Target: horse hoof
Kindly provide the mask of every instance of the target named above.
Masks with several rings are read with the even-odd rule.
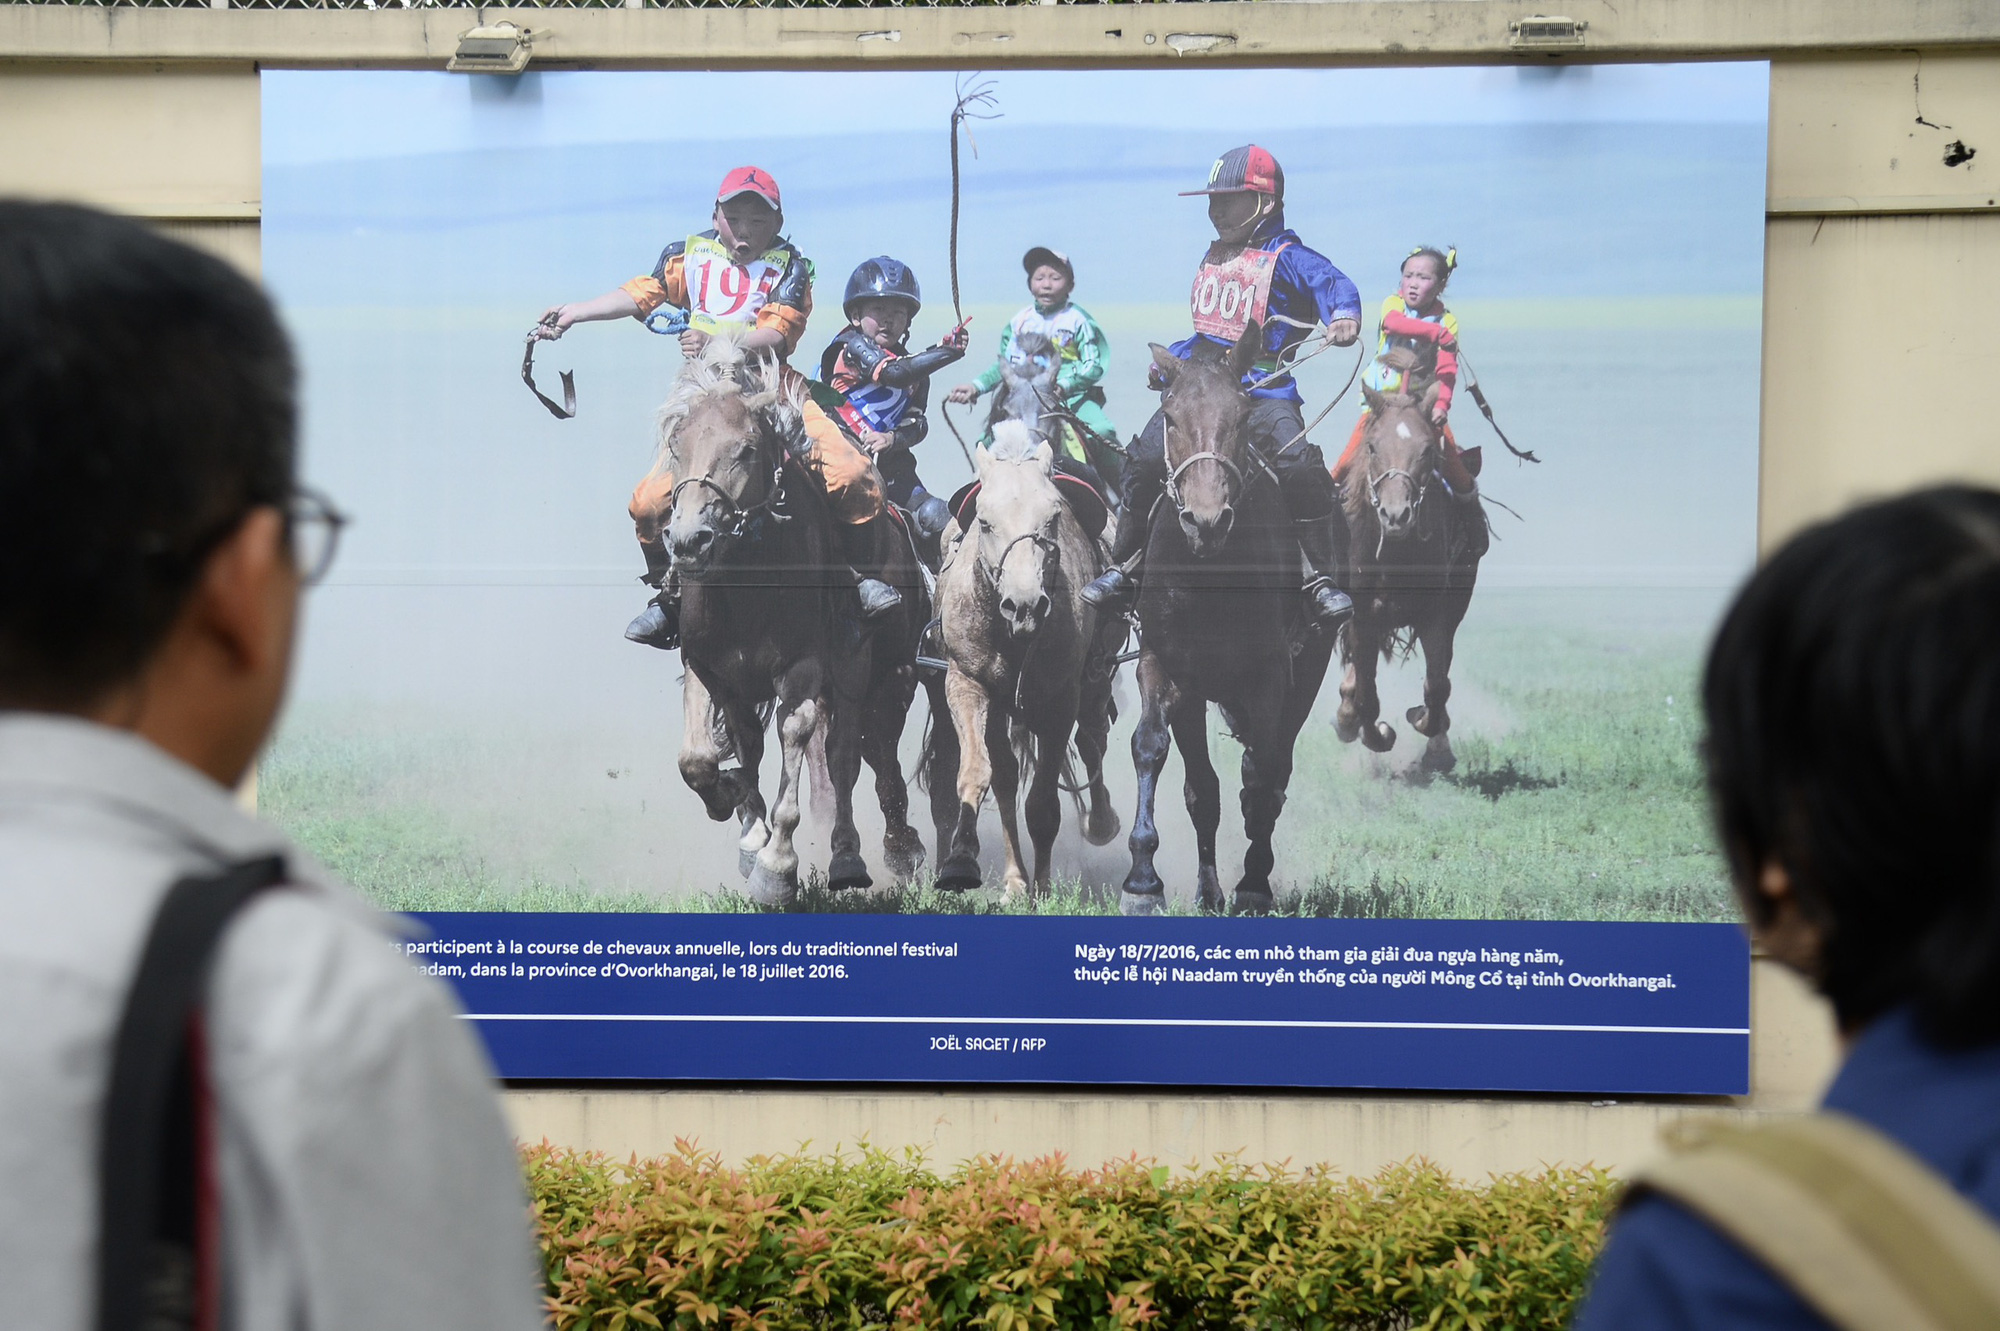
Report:
[[[1085,822],[1083,832],[1086,841],[1093,846],[1102,846],[1110,843],[1122,832],[1122,820],[1115,809],[1107,807],[1100,814],[1094,809]]]
[[[862,855],[852,851],[842,851],[833,855],[828,869],[828,886],[833,890],[864,889],[872,886],[873,881]]]
[[[748,876],[746,893],[752,901],[760,905],[783,907],[792,905],[798,893],[798,880],[796,870],[780,873],[772,871],[759,860],[754,865]]]
[[[907,881],[924,861],[925,855],[923,844],[913,829],[904,835],[885,837],[884,846],[885,864],[896,881]]]
[[[1392,749],[1396,741],[1396,731],[1386,723],[1377,721],[1372,727],[1362,731],[1362,739],[1366,748],[1373,752],[1387,752]]]
[[[1334,718],[1333,725],[1338,739],[1345,743],[1353,743],[1360,737],[1361,729],[1358,719],[1350,717],[1343,711]]]
[[[1234,894],[1233,913],[1239,915],[1266,915],[1272,912],[1274,905],[1274,898],[1269,889],[1248,889],[1239,886]]]
[[[1456,768],[1456,756],[1448,745],[1439,737],[1426,747],[1420,759],[1419,767],[1426,772],[1440,774],[1449,773]]]
[[[1161,913],[1164,907],[1164,893],[1159,891],[1151,892],[1135,892],[1128,889],[1121,892],[1120,911],[1122,915],[1130,917],[1149,916]]]
[[[940,867],[936,882],[938,889],[949,891],[965,891],[976,890],[983,885],[983,876],[978,862],[970,855],[954,855],[947,858]]]
[[[752,851],[739,849],[738,868],[739,876],[747,879],[752,873],[757,863],[757,854]]]

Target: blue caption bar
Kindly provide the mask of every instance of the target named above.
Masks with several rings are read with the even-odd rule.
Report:
[[[657,1079],[1213,1085],[1740,1095],[1748,1092],[1749,950],[1742,932],[1729,924],[833,915],[436,913],[414,916],[428,933],[405,944],[414,962],[454,984],[504,1078],[579,1080]]]

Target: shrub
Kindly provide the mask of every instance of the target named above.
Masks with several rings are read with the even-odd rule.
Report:
[[[524,1152],[556,1326],[562,1331],[724,1327],[755,1331],[828,1331],[832,1328],[984,1328],[988,1331],[1051,1331],[1056,1328],[1403,1328],[1561,1328],[1601,1238],[1614,1186],[1604,1171],[1557,1169],[1466,1186],[1423,1161],[1393,1166],[1368,1179],[1224,1162],[1189,1176],[1131,1161],[1075,1172],[1058,1156],[1023,1162],[985,1156],[940,1177],[917,1154],[761,1157],[736,1170],[682,1142],[671,1156],[622,1164],[545,1145]]]

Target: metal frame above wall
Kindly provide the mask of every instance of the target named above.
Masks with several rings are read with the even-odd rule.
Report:
[[[1257,65],[1689,59],[2000,46],[2000,5],[1973,0],[1923,0],[1898,6],[1855,0],[1808,5],[1736,0],[1555,0],[1542,8],[1521,0],[1338,0],[1332,3],[1226,0],[1203,4],[908,4],[840,8],[771,3],[623,6],[391,7],[372,0],[268,2],[254,7],[0,2],[0,60],[251,61],[266,67],[442,67],[468,27],[507,21],[525,32],[535,66],[546,68],[720,68],[776,65],[1005,66],[1135,66],[1191,60]]]

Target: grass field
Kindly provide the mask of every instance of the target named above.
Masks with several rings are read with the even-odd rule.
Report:
[[[1461,635],[1453,705],[1459,769],[1446,779],[1424,779],[1408,727],[1387,756],[1340,744],[1325,721],[1336,701],[1331,680],[1298,747],[1298,769],[1277,841],[1281,910],[1311,916],[1709,920],[1731,918],[1726,884],[1705,823],[1691,688],[1715,593],[1649,589],[1535,591],[1483,590]],[[731,828],[708,823],[679,781],[661,737],[585,722],[537,731],[514,719],[504,729],[442,706],[399,712],[316,704],[297,710],[261,769],[260,808],[384,907],[409,910],[751,910],[733,890]],[[1087,848],[1066,832],[1057,853],[1059,883],[1043,912],[1095,913],[1113,910],[1125,847]],[[996,893],[940,894],[922,877],[901,889],[836,895],[808,882],[799,910],[979,912],[1001,910]],[[1191,848],[1174,759],[1161,786],[1162,862],[1176,910],[1190,910]],[[1221,863],[1226,888],[1243,851],[1231,788],[1237,749],[1219,734],[1214,749],[1226,782]],[[1384,668],[1384,716],[1394,723],[1419,692],[1415,664]],[[1110,768],[1122,817],[1130,813],[1129,710],[1114,737]],[[989,809],[983,840],[996,877],[997,825]],[[863,799],[865,845],[873,851],[876,826]]]

